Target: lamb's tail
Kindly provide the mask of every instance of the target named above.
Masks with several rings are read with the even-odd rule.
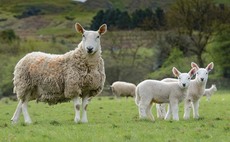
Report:
[[[137,86],[135,90],[135,102],[137,106],[139,106],[140,98],[139,91],[139,87]]]

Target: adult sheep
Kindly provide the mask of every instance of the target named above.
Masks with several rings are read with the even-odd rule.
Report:
[[[82,34],[82,40],[76,49],[72,51],[66,53],[62,55],[55,55],[39,52],[34,52],[30,53],[25,56],[19,61],[15,67],[14,74],[13,82],[14,86],[14,91],[17,95],[19,102],[15,112],[11,120],[14,124],[18,121],[21,111],[23,114],[25,123],[32,123],[32,122],[27,109],[28,102],[31,100],[35,100],[47,103],[51,105],[68,101],[72,99],[74,103],[75,112],[75,116],[74,120],[77,124],[80,120],[84,123],[88,122],[87,117],[86,109],[88,104],[92,97],[96,96],[102,91],[105,81],[104,62],[101,56],[101,52],[100,37],[107,31],[107,27],[104,23],[97,31],[87,31],[78,23],[75,24],[76,31]],[[80,119],[80,112],[81,98],[82,100],[82,119]]]
[[[111,86],[111,88],[113,95],[115,95],[117,97],[123,97],[121,96],[130,97],[128,96],[133,97],[135,96],[135,93],[136,85],[132,83],[125,82],[119,81],[114,82]]]

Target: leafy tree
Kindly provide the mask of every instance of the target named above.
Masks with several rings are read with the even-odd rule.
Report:
[[[198,63],[200,66],[204,66],[204,62],[202,58],[202,54],[206,52],[206,48],[208,43],[210,42],[212,37],[214,34],[218,34],[219,29],[217,28],[222,24],[224,24],[227,20],[225,19],[229,19],[229,12],[222,9],[216,6],[214,2],[211,0],[177,0],[175,4],[173,5],[168,13],[169,13],[169,19],[168,19],[172,27],[178,28],[177,29],[179,34],[183,34],[188,36],[193,46],[194,47],[189,50],[195,55],[196,55]]]
[[[2,39],[2,42],[11,42],[16,39],[20,39],[19,38],[15,33],[14,30],[10,29],[7,29],[0,32],[0,42]]]
[[[162,28],[166,26],[166,22],[164,10],[159,7],[157,7],[157,10],[156,8],[155,13],[157,21],[157,28],[159,28],[157,29]]]
[[[210,51],[215,63],[220,69],[220,75],[224,77],[225,78],[230,78],[230,55],[230,27],[229,29],[225,31],[220,35],[216,37],[215,41],[211,46],[211,47]]]
[[[97,13],[93,18],[92,23],[90,28],[93,30],[96,30],[105,22],[104,17],[105,14],[103,10],[98,11]]]

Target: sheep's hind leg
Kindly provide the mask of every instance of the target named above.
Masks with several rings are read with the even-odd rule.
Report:
[[[149,106],[151,102],[148,100],[141,100],[139,104],[139,115],[140,119],[147,119],[148,115],[147,112],[148,114],[148,106]]]
[[[11,119],[11,120],[13,124],[17,123],[19,118],[22,111],[22,102],[20,99],[19,102],[13,116]]]
[[[22,111],[24,118],[25,123],[30,124],[32,123],[31,119],[28,112],[28,101],[23,101],[25,102],[22,102],[21,108],[22,106]]]
[[[87,123],[88,122],[87,115],[87,107],[91,99],[92,98],[90,98],[87,96],[83,98],[82,103],[82,118],[81,122],[83,123]]]
[[[80,109],[81,101],[80,97],[76,97],[73,99],[75,111],[75,116],[74,120],[77,124],[80,120]]]
[[[149,120],[155,121],[154,116],[153,116],[151,111],[152,107],[152,103],[150,103],[147,108],[146,110],[147,116],[151,119]]]

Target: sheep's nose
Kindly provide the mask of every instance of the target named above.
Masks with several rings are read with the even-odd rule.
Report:
[[[186,85],[185,83],[182,84],[184,88]]]
[[[87,50],[88,53],[92,53],[93,51],[93,47],[92,46],[88,46],[87,49]]]
[[[204,78],[201,78],[201,81],[204,81]]]

